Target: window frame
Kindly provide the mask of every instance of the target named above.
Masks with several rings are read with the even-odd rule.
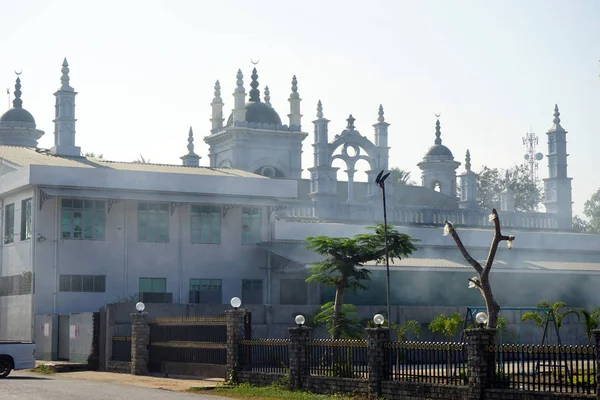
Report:
[[[258,207],[242,207],[242,245],[254,245],[258,243],[262,240],[262,208]],[[249,226],[250,233],[246,234],[245,227]],[[257,232],[252,232],[252,231],[256,224],[258,228]],[[257,213],[253,212],[257,210]],[[258,214],[258,217],[255,215]]]
[[[61,274],[59,277],[59,292],[66,293],[106,293],[106,275],[78,274]],[[86,278],[92,278],[92,290],[84,290]],[[77,290],[73,288],[79,286]]]
[[[190,243],[195,244],[221,244],[222,230],[222,205],[201,204],[199,205],[192,205],[190,208]],[[208,223],[209,237],[207,240],[203,232],[206,223],[207,225]],[[215,232],[215,222],[218,227],[218,232]],[[208,212],[203,212],[202,209],[208,210]],[[194,237],[197,233],[197,238]]]
[[[21,201],[21,225],[20,240],[23,241],[31,239],[33,233],[32,228],[33,228],[32,223],[32,198],[28,198]]]
[[[4,243],[5,245],[14,243],[14,236],[15,230],[14,226],[15,222],[15,203],[11,203],[4,206],[4,233],[3,231],[4,237]]]
[[[140,277],[138,281],[138,285],[139,293],[167,293],[167,278],[157,277]],[[155,281],[159,281],[159,280],[164,282],[164,291],[155,291],[154,289],[154,285]],[[150,291],[142,291],[142,280],[150,280]]]
[[[137,217],[137,232],[138,242],[153,243],[170,243],[170,214],[169,203],[159,202],[138,202]],[[164,233],[165,239],[161,241],[161,222],[167,223]],[[149,225],[154,225],[149,228],[155,228],[154,239],[148,237]],[[151,218],[152,214],[148,211],[156,211],[156,221],[152,223]],[[142,235],[141,222],[144,221],[144,235]],[[156,206],[156,210],[148,210],[149,206],[153,208]],[[160,220],[164,215],[164,221]]]
[[[66,240],[81,240],[104,241],[106,238],[107,202],[104,200],[80,198],[68,198],[61,198],[61,239]],[[76,231],[76,213],[80,214],[79,232]],[[65,227],[69,227],[68,236],[64,236],[66,232]],[[91,208],[86,207],[87,202],[91,203]],[[75,206],[78,202],[82,202],[80,207]],[[91,235],[91,237],[88,237],[88,228]],[[88,223],[91,217],[91,224]],[[69,215],[68,219],[64,218]],[[75,237],[78,233],[79,237]],[[70,202],[70,207],[67,203]]]

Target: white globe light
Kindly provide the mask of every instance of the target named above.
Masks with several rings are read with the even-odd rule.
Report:
[[[297,315],[295,318],[295,323],[300,326],[304,325],[305,321],[305,317],[302,315]]]
[[[488,315],[484,312],[481,312],[477,313],[475,318],[478,324],[486,324],[488,320]]]
[[[233,297],[230,302],[231,306],[236,309],[240,307],[241,305],[241,299],[237,297]]]
[[[145,309],[145,304],[143,302],[140,302],[136,303],[135,307],[138,312],[143,312]]]
[[[376,314],[373,318],[374,323],[379,326],[383,324],[385,320],[384,316],[381,314]]]

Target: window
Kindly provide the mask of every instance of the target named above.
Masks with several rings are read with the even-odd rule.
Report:
[[[138,241],[147,242],[158,242],[167,243],[169,240],[168,230],[169,214],[169,205],[165,203],[138,203]]]
[[[14,243],[14,202],[5,206],[5,215],[4,238],[4,244]]]
[[[166,278],[139,278],[139,293],[166,293]]]
[[[190,279],[190,285],[189,302],[195,304],[199,303],[208,304],[222,304],[222,281],[219,279]]]
[[[97,275],[64,275],[60,274],[59,287],[60,292],[106,292],[106,277],[103,275],[95,276]]]
[[[92,200],[70,199],[62,199],[61,205],[62,209],[62,239],[92,240],[104,240],[106,212],[104,201]]]
[[[32,233],[32,219],[31,198],[22,201],[21,208],[21,241],[31,239]]]
[[[261,227],[261,210],[258,208],[252,208],[244,207],[242,213],[242,244],[244,245],[255,244],[261,241],[262,236]]]
[[[263,304],[263,280],[242,280],[242,299],[245,304]]]
[[[200,206],[191,206],[191,243],[208,244],[220,244],[221,240],[221,206],[205,205]]]
[[[0,279],[0,296],[24,295],[32,293],[32,272],[24,272],[19,275],[5,276]]]
[[[306,305],[308,301],[307,283],[302,279],[280,279],[280,304],[285,305]]]

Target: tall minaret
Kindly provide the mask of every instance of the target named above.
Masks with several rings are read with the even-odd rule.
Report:
[[[545,193],[545,197],[544,204],[547,212],[557,214],[557,228],[568,230],[572,229],[572,206],[571,179],[567,175],[567,162],[566,137],[567,131],[561,126],[560,113],[557,105],[555,104],[553,124],[547,133],[548,139],[548,157],[549,177],[544,179]]]
[[[243,75],[241,69],[239,69],[236,78],[236,88],[233,95],[234,97],[233,122],[234,125],[241,123],[245,123],[246,119],[246,110],[245,106],[246,98],[246,93],[243,84]]]
[[[221,89],[219,80],[217,80],[214,87],[214,96],[213,100],[211,104],[212,108],[212,115],[211,120],[212,126],[211,133],[216,133],[223,128],[223,101],[221,97]]]
[[[292,80],[292,84],[290,97],[288,101],[290,102],[290,114],[287,116],[289,117],[290,129],[294,131],[301,131],[301,123],[300,104],[301,100],[298,91],[297,83],[297,79],[295,75],[294,75]]]
[[[56,98],[55,113],[55,118],[53,121],[55,125],[55,143],[51,150],[52,154],[63,156],[81,156],[81,151],[80,147],[75,146],[75,97],[77,94],[70,85],[69,71],[67,59],[65,58],[62,65],[62,69],[61,86],[58,91],[54,94]]]
[[[388,137],[388,128],[390,124],[385,121],[384,115],[384,111],[382,105],[380,104],[378,112],[378,122],[372,126],[375,128],[375,145],[379,151],[379,165],[380,169],[387,171],[388,169],[389,156]]]
[[[199,167],[199,161],[201,157],[197,155],[194,151],[194,141],[192,127],[190,127],[188,135],[188,143],[187,148],[189,153],[181,157],[184,166],[195,167]]]
[[[478,209],[477,194],[477,183],[478,177],[476,173],[471,170],[471,158],[470,151],[467,149],[465,157],[465,171],[460,176],[461,189],[459,207],[465,209]]]

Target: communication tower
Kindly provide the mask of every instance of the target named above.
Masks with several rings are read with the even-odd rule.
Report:
[[[537,152],[538,138],[532,131],[530,127],[530,132],[525,134],[527,135],[522,138],[526,151],[524,158],[529,165],[529,172],[531,177],[533,181],[537,181],[538,161],[543,160],[543,153]]]

